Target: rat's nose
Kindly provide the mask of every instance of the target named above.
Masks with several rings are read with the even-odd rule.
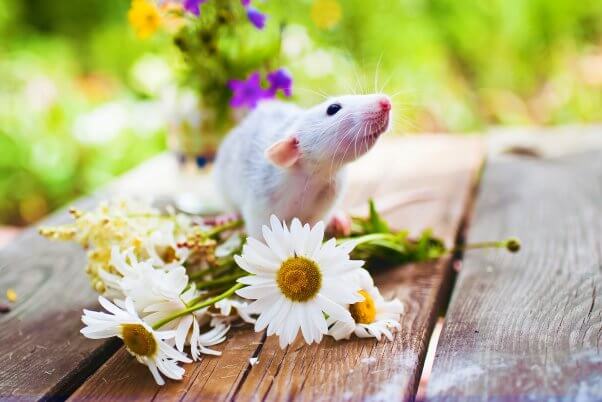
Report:
[[[382,112],[383,111],[389,111],[391,108],[391,103],[389,99],[387,98],[382,98],[379,102],[379,104]]]

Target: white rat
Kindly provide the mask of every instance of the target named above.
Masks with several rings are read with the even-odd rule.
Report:
[[[333,98],[309,109],[303,109],[294,105],[277,101],[262,102],[234,129],[228,134],[218,151],[215,166],[216,183],[224,199],[232,209],[242,215],[249,235],[256,237],[260,236],[262,225],[268,223],[271,213],[288,222],[296,217],[305,223],[313,224],[321,219],[327,221],[332,217],[334,206],[343,193],[345,186],[345,165],[366,153],[389,127],[392,101],[384,94],[350,95]]]

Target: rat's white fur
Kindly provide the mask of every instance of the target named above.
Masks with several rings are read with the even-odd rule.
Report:
[[[329,218],[334,206],[343,193],[346,179],[344,165],[362,155],[372,147],[380,134],[388,129],[390,111],[381,109],[380,101],[390,101],[384,94],[352,95],[334,98],[308,109],[302,109],[294,105],[277,101],[263,102],[242,121],[240,125],[230,132],[219,149],[215,165],[215,175],[217,186],[224,199],[234,211],[241,213],[249,235],[257,237],[261,234],[261,225],[268,223],[271,213],[288,222],[295,217],[309,224]],[[283,168],[273,165],[264,156],[265,150],[278,141],[291,136],[298,140],[300,159],[290,168]],[[332,103],[338,103],[343,107],[331,117],[325,111]]]

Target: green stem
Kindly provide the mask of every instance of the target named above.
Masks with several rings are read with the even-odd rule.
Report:
[[[214,268],[215,267],[210,267],[205,269],[204,269],[189,276],[189,280],[191,281],[195,281],[202,278],[202,277],[211,272]]]
[[[188,277],[191,281],[195,281],[203,278],[206,274],[212,273],[217,276],[218,272],[224,272],[222,271],[216,271],[220,268],[226,267],[229,269],[233,268],[227,265],[231,264],[235,266],[233,257],[228,256],[217,261],[215,265],[192,274]]]
[[[188,307],[192,306],[210,297],[218,295],[228,289],[226,288],[222,287],[207,292],[200,295],[188,302],[186,305]]]
[[[485,242],[479,242],[468,244],[460,245],[453,248],[448,251],[452,252],[475,249],[492,248],[505,248],[505,241],[487,241]]]
[[[355,237],[351,237],[341,238],[337,239],[337,244],[341,244],[347,241],[351,241],[355,242],[356,246],[360,244],[367,243],[377,240],[381,240],[390,239],[391,237],[395,237],[395,235],[388,233],[374,233]]]
[[[457,246],[447,251],[453,254],[453,252],[469,250],[475,249],[496,248],[506,248],[509,252],[515,253],[519,251],[521,246],[519,239],[511,237],[502,241],[491,241],[479,242]]]
[[[153,324],[152,328],[156,330],[175,319],[179,318],[186,315],[198,310],[212,305],[221,300],[231,296],[239,289],[240,289],[246,285],[238,283],[233,286],[223,293],[215,297],[198,304],[193,305],[184,309]]]
[[[197,289],[201,290],[204,289],[213,287],[217,285],[221,285],[226,284],[249,274],[245,272],[238,272],[233,274],[202,282],[197,285]]]
[[[225,231],[240,228],[245,223],[241,220],[234,220],[223,225],[217,226],[208,231],[206,234],[208,237],[212,238]]]

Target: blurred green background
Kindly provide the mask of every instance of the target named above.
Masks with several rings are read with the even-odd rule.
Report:
[[[325,0],[283,1],[269,0],[258,5],[269,14],[269,23],[282,25],[283,59],[295,78],[294,99],[304,105],[319,101],[323,94],[383,90],[395,97],[396,132],[475,132],[491,125],[549,125],[602,120],[602,1],[548,0]],[[166,34],[158,34],[147,40],[137,40],[127,23],[128,0],[4,0],[0,1],[0,216],[0,224],[27,225],[81,194],[85,194],[166,147],[166,122],[157,89],[174,78],[175,50]]]

